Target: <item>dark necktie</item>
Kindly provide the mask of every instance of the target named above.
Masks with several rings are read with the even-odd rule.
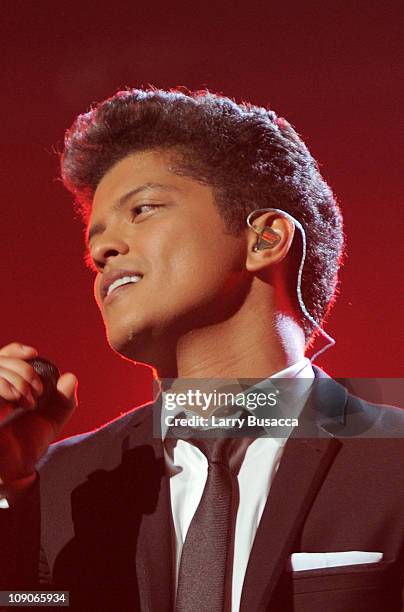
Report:
[[[232,525],[231,517],[233,484],[228,462],[230,448],[234,440],[228,437],[223,437],[223,430],[210,431],[209,437],[201,438],[189,437],[190,428],[177,427],[170,429],[175,437],[188,439],[202,451],[208,460],[208,475],[201,500],[189,527],[183,547],[179,570],[175,612],[223,612],[225,601],[226,571]]]

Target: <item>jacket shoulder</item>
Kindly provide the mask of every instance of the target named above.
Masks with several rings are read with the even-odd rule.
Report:
[[[373,384],[373,393],[378,401],[372,402],[364,399],[361,395],[364,389],[363,385],[364,380],[360,378],[360,384],[356,384],[356,379],[333,379],[318,367],[314,366],[315,379],[311,396],[311,404],[318,413],[329,431],[342,438],[358,437],[365,438],[397,438],[404,438],[404,409],[399,407],[381,403],[384,393],[381,386]],[[368,396],[371,390],[365,387]],[[376,382],[372,379],[372,383]]]
[[[351,426],[353,434],[358,427],[359,429],[358,434],[362,437],[394,439],[404,438],[404,409],[399,407],[390,405],[373,403],[365,400],[353,395],[349,395],[346,408],[346,422],[348,426],[348,431]]]
[[[65,462],[75,462],[75,458],[82,458],[88,469],[89,464],[96,464],[105,459],[117,449],[121,450],[123,441],[128,437],[135,438],[137,426],[146,420],[151,420],[155,403],[151,402],[134,408],[101,426],[90,431],[63,439],[51,445],[46,453],[41,459],[37,466],[39,473],[55,467]]]

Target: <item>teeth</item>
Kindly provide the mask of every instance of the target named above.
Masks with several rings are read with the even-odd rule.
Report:
[[[133,275],[135,276],[125,276],[120,278],[116,280],[108,287],[107,296],[115,289],[123,285],[131,283],[136,283],[141,280],[142,277],[137,275]]]

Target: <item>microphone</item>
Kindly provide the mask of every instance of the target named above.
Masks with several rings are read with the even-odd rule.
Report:
[[[38,399],[36,409],[44,408],[47,407],[57,400],[57,390],[56,385],[60,376],[60,372],[56,365],[50,361],[42,357],[37,357],[26,361],[31,364],[33,368],[40,378],[43,385],[43,393]]]
[[[43,393],[38,399],[34,410],[44,409],[57,402],[58,397],[57,382],[60,376],[60,371],[52,362],[42,357],[37,357],[26,361],[31,365],[40,378],[43,385]],[[0,421],[0,429],[7,425],[29,409],[19,406],[17,402],[13,402],[2,400],[0,403],[0,409],[4,407],[6,411],[6,417]]]

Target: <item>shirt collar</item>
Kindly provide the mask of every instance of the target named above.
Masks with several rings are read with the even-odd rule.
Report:
[[[294,364],[274,374],[270,377],[265,380],[270,381],[271,379],[284,378],[298,378],[309,379],[313,380],[315,376],[314,373],[311,362],[309,359],[305,357]]]

